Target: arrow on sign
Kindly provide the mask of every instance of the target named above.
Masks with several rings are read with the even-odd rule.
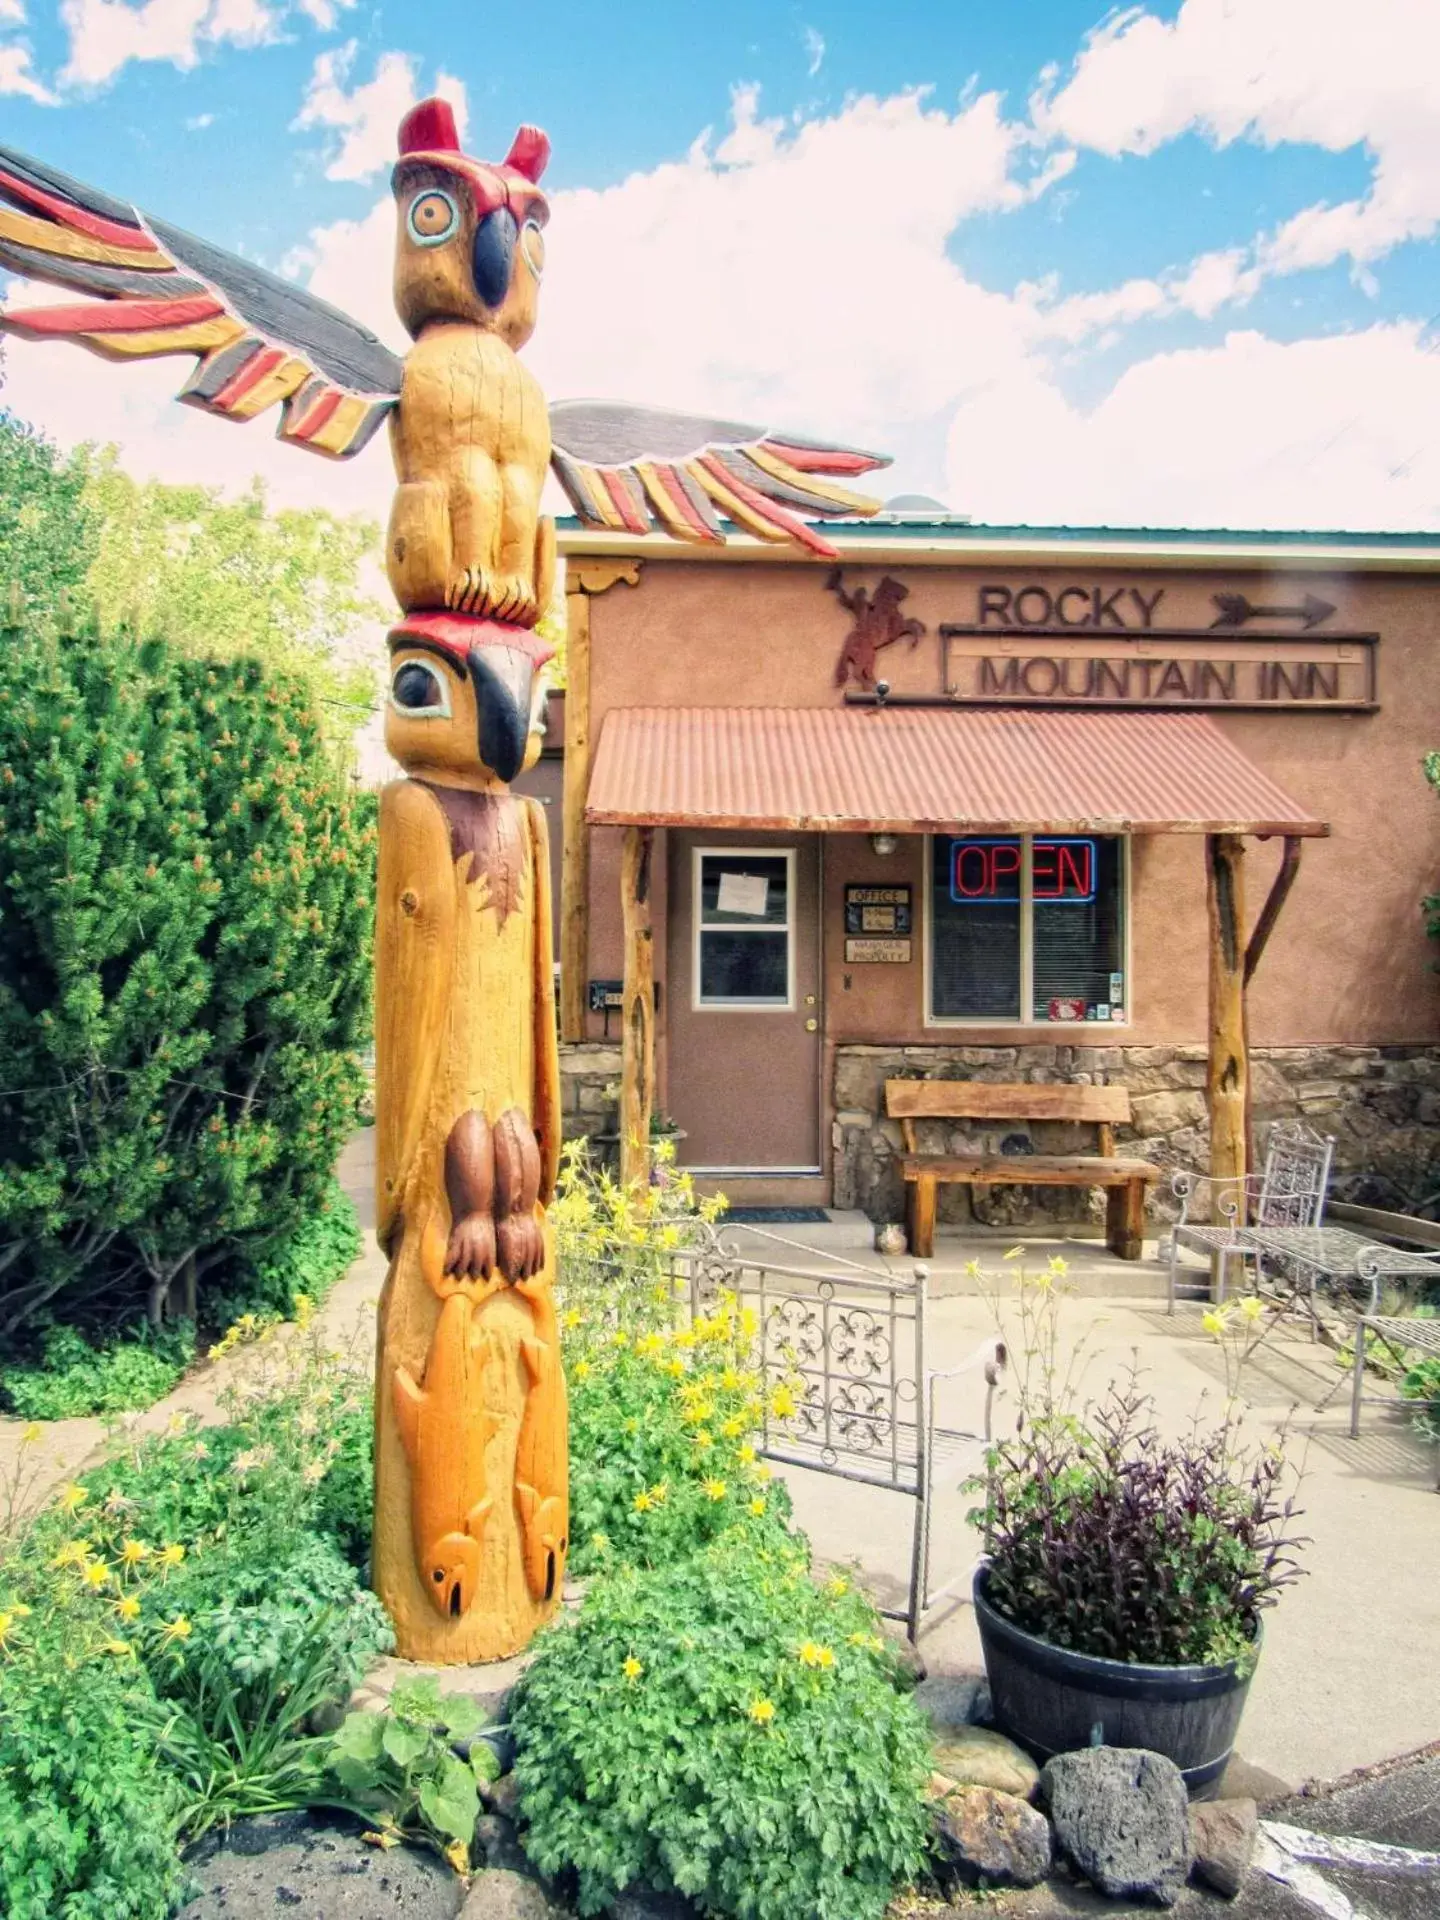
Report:
[[[1242,626],[1255,618],[1298,619],[1304,629],[1308,630],[1324,622],[1336,611],[1336,606],[1308,593],[1298,605],[1260,605],[1251,602],[1243,593],[1215,593],[1212,598],[1219,611],[1218,617],[1212,622],[1212,628]]]

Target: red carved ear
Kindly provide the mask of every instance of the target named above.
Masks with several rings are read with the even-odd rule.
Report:
[[[399,152],[402,157],[412,153],[441,152],[459,152],[460,148],[453,108],[447,100],[431,98],[421,102],[408,113],[401,122],[398,135]]]
[[[550,143],[545,133],[538,128],[527,124],[519,127],[503,164],[515,170],[533,183],[538,183],[550,158]]]

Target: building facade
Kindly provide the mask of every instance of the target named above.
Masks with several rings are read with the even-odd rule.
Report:
[[[1440,542],[1424,537],[1046,531],[890,517],[832,530],[839,566],[749,541],[702,549],[562,528],[570,579],[571,679],[566,727],[565,1068],[572,1125],[613,1133],[622,952],[621,846],[628,825],[648,829],[657,1102],[683,1132],[679,1159],[740,1203],[819,1202],[899,1218],[898,1129],[884,1116],[883,1081],[899,1076],[1118,1081],[1133,1095],[1129,1148],[1171,1165],[1207,1164],[1207,835],[1246,835],[1245,924],[1252,927],[1282,866],[1299,868],[1247,998],[1254,1128],[1294,1115],[1337,1137],[1338,1191],[1385,1206],[1414,1205],[1429,1189],[1440,1104],[1440,989],[1421,911],[1440,852],[1440,811],[1421,764],[1440,737]],[[1000,1225],[1075,1213],[1074,1193],[950,1188],[941,1216]],[[1088,1144],[1062,1127],[950,1128],[950,1149],[1061,1150]]]

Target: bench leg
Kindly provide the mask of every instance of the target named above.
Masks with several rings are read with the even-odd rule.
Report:
[[[1145,1182],[1132,1181],[1123,1186],[1107,1188],[1107,1243],[1111,1251],[1120,1258],[1137,1262],[1143,1255]]]
[[[936,1182],[934,1176],[921,1174],[906,1183],[906,1221],[908,1246],[912,1257],[929,1259],[933,1254],[936,1207]]]

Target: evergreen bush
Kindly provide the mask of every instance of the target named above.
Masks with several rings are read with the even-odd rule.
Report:
[[[113,1326],[144,1306],[153,1325],[170,1309],[204,1316],[230,1278],[324,1204],[337,1152],[355,1121],[368,1016],[374,831],[337,776],[303,686],[252,661],[206,662],[96,631],[63,640],[37,628],[0,635],[0,1343],[47,1317]]]

